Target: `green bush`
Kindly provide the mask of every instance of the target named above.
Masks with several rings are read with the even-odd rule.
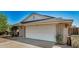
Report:
[[[56,36],[56,40],[58,44],[62,44],[63,39],[63,35],[59,34]]]
[[[0,31],[1,33],[5,32],[8,28],[8,24],[7,20],[8,20],[7,16],[3,14],[0,14]]]

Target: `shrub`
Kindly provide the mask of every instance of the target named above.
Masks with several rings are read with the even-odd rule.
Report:
[[[63,39],[63,35],[59,34],[56,36],[56,40],[58,44],[62,44]]]
[[[4,35],[6,33],[4,32],[0,32],[0,35]]]

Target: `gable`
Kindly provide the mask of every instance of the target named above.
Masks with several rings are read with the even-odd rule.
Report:
[[[48,16],[37,14],[31,14],[31,15],[24,19],[22,22],[25,22],[30,21],[43,19],[50,18],[50,16]]]
[[[46,20],[51,21],[55,22],[53,21],[58,22],[68,22],[72,23],[73,20],[69,19],[58,18],[45,15],[36,14],[32,14],[30,15],[22,21],[20,22],[21,24],[34,22],[41,21],[46,21],[44,20],[48,21]]]

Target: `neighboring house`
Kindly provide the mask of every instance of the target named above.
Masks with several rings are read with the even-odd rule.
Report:
[[[68,32],[68,28],[70,28],[72,24],[72,20],[70,19],[65,19],[53,17],[44,15],[36,14],[35,13],[30,15],[29,16],[19,23],[15,25],[19,26],[19,32],[20,30],[19,35],[19,36],[27,38],[30,38],[38,40],[42,40],[56,42],[56,37],[59,33],[60,34],[63,36],[63,43],[67,43]]]
[[[79,35],[79,27],[73,27],[69,28],[68,32],[69,30],[69,35]]]

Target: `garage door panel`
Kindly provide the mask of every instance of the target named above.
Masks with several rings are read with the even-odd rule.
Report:
[[[50,25],[38,26],[28,26],[26,32],[26,37],[29,38],[37,39],[49,41],[52,41],[56,42],[56,25],[52,24],[54,25]]]

